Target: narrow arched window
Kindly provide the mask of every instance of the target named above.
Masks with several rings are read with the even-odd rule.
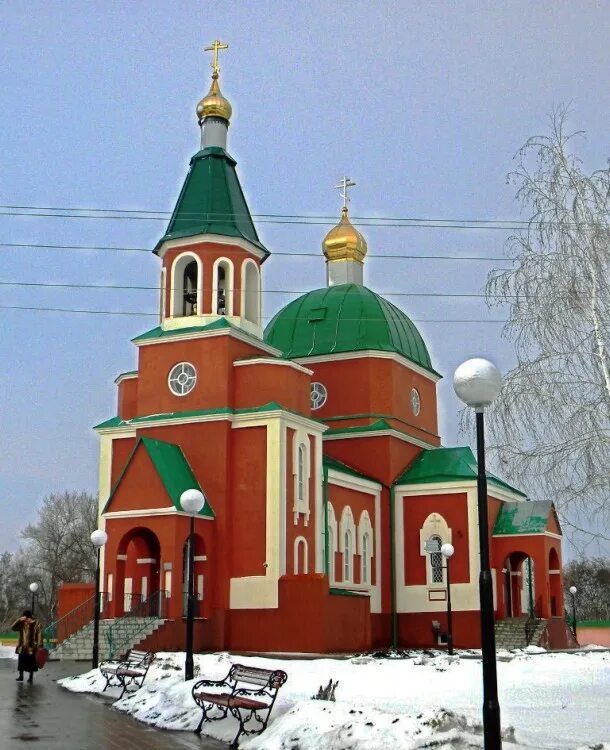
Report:
[[[197,315],[197,298],[198,276],[198,268],[197,263],[194,259],[186,265],[184,269],[182,284],[182,316]]]
[[[366,584],[370,583],[370,548],[369,535],[365,533],[362,538],[361,561],[361,583]]]
[[[305,490],[306,450],[304,445],[299,445],[298,450],[297,482],[297,500],[299,504],[305,501]]]
[[[302,537],[298,537],[295,541],[294,554],[294,573],[295,575],[308,573],[308,547],[306,539]]]
[[[441,552],[442,541],[439,536],[433,536],[428,540],[427,547],[429,554],[431,577],[431,582],[442,584],[444,580],[444,573],[443,556]]]
[[[328,573],[330,582],[335,582],[335,543],[334,534],[332,528],[328,528]]]
[[[258,268],[254,262],[250,261],[246,261],[243,269],[242,282],[244,289],[244,293],[243,298],[244,302],[242,314],[246,320],[258,325],[260,321],[260,280]]]
[[[344,565],[343,578],[344,582],[348,582],[352,581],[352,565],[353,561],[352,552],[352,538],[351,531],[347,530],[344,535],[344,552],[343,556]]]
[[[219,265],[217,269],[216,298],[216,311],[218,315],[223,315],[227,314],[227,297],[226,278],[227,274],[223,265]]]

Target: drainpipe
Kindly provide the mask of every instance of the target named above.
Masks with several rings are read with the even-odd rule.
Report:
[[[395,482],[389,486],[390,498],[390,583],[391,605],[391,632],[392,648],[396,649],[398,645],[398,628],[396,580],[396,573],[395,569],[396,557],[395,522]]]
[[[330,580],[329,573],[330,569],[329,552],[328,518],[328,467],[323,465],[323,493],[324,515],[324,529],[325,533],[324,548],[324,571],[329,579],[329,586],[330,584]]]

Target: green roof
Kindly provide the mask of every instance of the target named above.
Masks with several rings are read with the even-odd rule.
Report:
[[[450,448],[424,449],[396,481],[397,485],[460,481],[472,481],[477,479],[477,462],[472,451],[469,447],[454,447]],[[523,497],[526,495],[488,472],[487,477],[489,483]]]
[[[137,441],[119,477],[112,490],[104,509],[106,511],[124,476],[137,450],[141,446],[146,450],[158,475],[162,482],[175,508],[181,511],[180,498],[183,492],[188,489],[196,489],[203,492],[181,448],[177,445],[141,436]],[[199,514],[204,517],[214,518],[214,513],[207,500],[204,507]]]
[[[211,323],[204,325],[172,329],[163,329],[160,325],[132,339],[133,344],[147,341],[162,340],[182,335],[196,334],[202,332],[211,332],[217,330],[233,330],[252,341],[253,345],[260,346],[264,343],[257,337],[245,331],[224,318],[219,318]]]
[[[265,341],[280,350],[286,356],[292,358],[367,350],[377,350],[397,353],[435,374],[426,346],[419,332],[411,320],[400,309],[366,287],[355,284],[343,284],[312,291],[291,302],[274,317],[265,330]]]
[[[158,243],[155,252],[164,241],[203,234],[214,234],[245,239],[259,248],[268,256],[268,252],[259,239],[235,170],[236,163],[222,147],[209,147],[200,151],[191,158],[190,168],[165,234]]]
[[[549,516],[553,510],[551,501],[531,501],[529,502],[507,502],[503,504],[497,516],[493,531],[493,535],[510,535],[540,533],[544,532],[547,527]]]

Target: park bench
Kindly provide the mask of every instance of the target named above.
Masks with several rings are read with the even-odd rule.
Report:
[[[122,660],[113,660],[104,662],[100,666],[100,671],[106,680],[103,692],[109,687],[123,687],[119,700],[127,692],[132,693],[138,690],[143,684],[150,666],[155,658],[155,654],[151,652],[140,651],[131,649]]]
[[[239,736],[258,734],[265,730],[279,689],[287,680],[287,674],[281,670],[270,670],[234,664],[227,675],[223,680],[200,680],[193,686],[192,693],[194,700],[202,708],[202,718],[195,732],[200,735],[204,723],[223,719],[230,713],[239,721],[239,729],[230,746],[238,747]]]

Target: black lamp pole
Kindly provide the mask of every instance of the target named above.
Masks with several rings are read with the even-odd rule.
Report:
[[[99,660],[99,632],[100,610],[100,548],[98,545],[97,550],[96,562],[95,585],[94,618],[93,631],[92,669],[98,668]]]
[[[574,638],[577,642],[577,623],[576,616],[575,593],[570,592],[571,594],[572,614],[573,630]]]
[[[479,587],[480,593],[480,615],[482,646],[483,690],[483,729],[485,750],[500,750],[502,746],[501,733],[500,710],[497,692],[497,679],[493,593],[493,584],[489,560],[489,543],[487,493],[487,481],[485,467],[484,424],[484,414],[482,409],[477,409],[476,414],[477,455],[478,467],[477,481],[480,567]]]
[[[447,592],[447,651],[449,655],[453,655],[453,643],[452,620],[451,592],[450,569],[450,555],[446,559]]]
[[[185,680],[192,680],[194,676],[193,642],[194,630],[194,588],[193,584],[194,568],[194,515],[190,515],[190,525],[188,557],[187,607],[186,640]]]
[[[35,602],[36,592],[32,591],[31,609],[32,613],[32,617],[34,617],[35,613]]]

